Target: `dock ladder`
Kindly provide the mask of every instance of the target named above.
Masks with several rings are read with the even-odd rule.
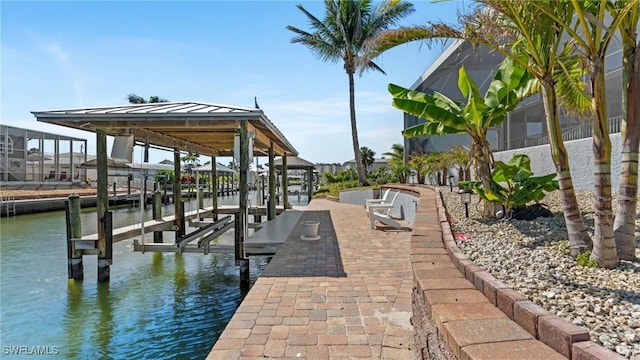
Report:
[[[1,199],[1,203],[0,207],[4,207],[5,213],[7,217],[11,215],[12,213],[15,217],[16,213],[15,202],[15,197],[13,196],[3,196]]]

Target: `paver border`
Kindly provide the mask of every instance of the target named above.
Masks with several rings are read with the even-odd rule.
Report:
[[[591,359],[625,359],[622,356],[590,340],[588,329],[571,323],[551,313],[530,301],[527,297],[503,283],[468,258],[455,243],[454,237],[442,199],[438,188],[419,185],[399,185],[385,186],[408,191],[420,196],[412,240],[412,264],[414,275],[414,284],[417,295],[424,298],[417,301],[414,295],[414,316],[419,316],[418,312],[423,311],[432,319],[442,317],[436,312],[441,308],[431,303],[432,295],[422,295],[432,291],[424,289],[426,281],[432,281],[432,286],[444,286],[437,283],[437,279],[450,280],[457,277],[453,274],[437,274],[444,272],[441,265],[432,270],[425,270],[423,257],[429,254],[440,254],[439,247],[434,243],[439,241],[454,266],[487,301],[501,310],[504,314],[537,340],[565,358],[578,360]],[[457,357],[474,358],[473,353],[466,352],[446,334],[442,334],[442,330],[440,325],[440,338],[447,343]],[[518,351],[502,344],[498,349],[502,352]],[[441,291],[456,291],[456,285],[447,290],[441,290],[438,299],[442,299]],[[433,221],[439,224],[438,228],[432,225]],[[470,318],[478,315],[471,313]],[[527,346],[534,344],[527,341]],[[476,300],[468,302],[472,305]],[[419,334],[415,334],[418,342]],[[522,345],[514,341],[514,345]],[[437,233],[441,235],[438,240]]]

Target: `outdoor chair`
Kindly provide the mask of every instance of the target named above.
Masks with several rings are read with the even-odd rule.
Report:
[[[372,204],[368,206],[368,211],[370,222],[371,229],[375,229],[375,221],[378,221],[384,224],[392,227],[396,229],[400,229],[401,225],[397,222],[391,218],[390,213],[391,209],[395,206],[394,203],[400,192],[396,192],[392,199],[390,203]]]
[[[58,181],[63,181],[67,179],[67,172],[65,171],[61,171],[60,174],[60,180]]]
[[[46,180],[55,180],[55,175],[56,177],[55,170],[51,170],[49,174],[50,175],[48,175],[43,179]]]
[[[380,199],[366,199],[365,207],[367,210],[368,211],[370,205],[375,204],[383,204],[388,201],[388,197],[390,192],[390,189],[386,189],[386,190],[383,195]]]

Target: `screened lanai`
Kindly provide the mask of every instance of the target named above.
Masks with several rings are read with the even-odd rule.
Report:
[[[499,65],[503,59],[502,55],[483,46],[472,46],[469,42],[458,40],[449,44],[438,59],[421,75],[410,88],[427,93],[439,92],[454,100],[466,103],[457,86],[459,68],[463,66],[478,85],[481,94],[485,93]],[[544,109],[538,93],[521,102],[519,106],[508,114],[507,119],[500,125],[489,130],[487,137],[492,146],[493,152],[547,144],[548,141]],[[610,133],[620,132],[622,78],[620,44],[613,42],[606,59],[607,101]],[[452,146],[460,145],[469,146],[472,140],[466,135],[448,135],[444,136],[428,136],[417,138],[405,139],[405,154],[439,152],[449,151]],[[591,136],[591,123],[590,119],[580,117],[561,111],[560,117],[563,139],[567,141]],[[404,129],[425,121],[412,115],[404,114]]]
[[[10,184],[25,183],[44,183],[51,184],[58,183],[81,182],[86,181],[86,169],[81,169],[80,165],[87,160],[87,140],[85,139],[4,125],[0,125],[0,181]]]

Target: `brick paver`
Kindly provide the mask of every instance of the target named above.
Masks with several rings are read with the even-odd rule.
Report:
[[[207,359],[227,359],[255,357],[337,359],[377,358],[400,359],[417,359],[411,321],[412,311],[411,299],[413,284],[411,257],[410,230],[370,229],[365,208],[359,206],[315,199],[311,202],[286,241],[253,286],[227,326],[219,341],[215,344]],[[320,220],[318,241],[305,241],[298,239],[302,233],[301,222],[307,220]],[[438,257],[433,257],[434,264],[423,264],[425,271],[447,272],[455,269],[439,269]],[[425,243],[425,254],[443,255],[440,249],[431,249],[429,243]]]

